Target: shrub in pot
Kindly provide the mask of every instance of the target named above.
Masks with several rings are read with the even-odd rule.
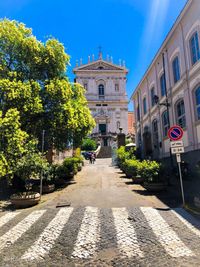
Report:
[[[55,170],[56,166],[52,165],[48,165],[43,171],[42,174],[42,193],[46,194],[47,193],[53,192],[55,189],[55,174],[56,176]],[[35,186],[34,187],[37,192],[40,192],[40,179],[39,181],[38,179],[39,183],[35,184]]]
[[[152,191],[158,191],[166,189],[166,183],[162,181],[159,175],[159,174],[161,167],[161,165],[155,161],[143,160],[139,166],[138,173],[140,176],[144,178],[144,186],[147,190]]]
[[[29,153],[21,157],[17,163],[15,169],[14,175],[18,177],[24,181],[26,185],[26,192],[20,192],[15,194],[11,196],[11,202],[17,207],[26,207],[34,205],[38,203],[40,199],[40,193],[38,196],[38,192],[31,191],[33,185],[29,182],[31,178],[39,178],[42,172],[42,171],[46,169],[48,165],[47,159],[43,159],[40,153],[37,153],[31,149],[30,149]]]
[[[118,149],[117,150],[117,158],[118,166],[121,167],[119,168],[123,170],[125,168],[123,168],[124,166],[123,165],[126,159],[129,159],[129,153],[125,151],[125,147],[123,146],[122,146]]]
[[[126,166],[125,162],[126,160],[131,159],[133,160],[136,159],[135,156],[135,149],[131,149],[128,151],[125,150],[127,149],[123,146],[122,146],[118,149],[117,150],[117,159],[118,165],[122,171],[125,171],[125,164]]]
[[[138,167],[140,163],[138,160],[132,159],[126,159],[124,165],[124,171],[127,177],[130,178],[135,177],[137,174]]]

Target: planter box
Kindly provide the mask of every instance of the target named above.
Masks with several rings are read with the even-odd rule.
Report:
[[[10,198],[12,204],[17,208],[24,208],[32,206],[38,204],[40,200],[40,194],[35,192],[33,192],[29,193],[29,195],[25,195],[28,193],[24,192],[23,193],[19,195],[17,194],[12,195]]]
[[[167,189],[167,185],[163,183],[146,183],[145,181],[144,186],[144,188],[149,191],[153,192],[157,192],[166,190]]]
[[[143,184],[144,180],[142,177],[138,176],[132,178],[133,183],[138,184]]]
[[[53,192],[55,189],[55,184],[51,184],[49,185],[43,185],[42,188],[42,193],[46,194],[49,193]]]
[[[194,203],[195,207],[200,208],[200,198],[198,197],[194,197]]]
[[[42,193],[45,194],[53,192],[55,189],[55,184],[48,184],[50,185],[43,184],[42,187]],[[40,191],[40,185],[34,185],[33,188],[33,190],[39,193]]]

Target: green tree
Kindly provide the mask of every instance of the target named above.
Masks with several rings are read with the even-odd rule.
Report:
[[[91,139],[87,138],[85,139],[83,139],[81,149],[87,151],[93,151],[96,149],[96,145],[97,146],[95,141]]]
[[[15,109],[9,109],[6,113],[4,117],[2,117],[2,113],[0,110],[0,177],[2,176],[9,175],[11,176],[15,167],[17,162],[20,158],[26,151],[26,150],[25,146],[28,141],[28,135],[26,132],[22,131],[20,127],[21,127],[19,120],[20,119],[19,112]]]
[[[30,137],[36,138],[41,142],[41,133],[43,129],[46,131],[45,137],[47,145],[46,148],[53,146],[60,150],[64,149],[68,143],[74,141],[75,146],[79,145],[81,141],[91,130],[94,126],[94,121],[90,113],[84,94],[84,88],[77,84],[71,84],[66,76],[66,67],[69,63],[69,57],[66,53],[63,45],[55,39],[50,39],[43,43],[39,41],[33,35],[31,29],[25,27],[25,25],[16,21],[12,21],[5,19],[0,21],[0,108],[3,118],[10,109],[15,108],[19,113],[19,119],[22,131],[26,132]]]

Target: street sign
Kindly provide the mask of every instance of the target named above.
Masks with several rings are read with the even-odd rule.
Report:
[[[171,153],[174,154],[179,154],[184,153],[184,147],[183,146],[181,147],[175,147],[171,148]]]
[[[181,163],[181,155],[180,154],[176,154],[177,163]]]
[[[171,148],[179,147],[183,147],[183,141],[181,140],[179,141],[171,141],[170,144]]]
[[[171,127],[168,131],[168,137],[173,141],[177,141],[181,139],[183,135],[183,131],[181,127],[177,125],[175,125]]]

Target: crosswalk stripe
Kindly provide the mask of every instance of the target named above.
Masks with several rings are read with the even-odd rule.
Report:
[[[9,212],[7,213],[0,218],[0,227],[1,227],[5,224],[7,223],[20,213],[21,212]]]
[[[0,250],[5,249],[3,248],[8,247],[10,246],[20,238],[37,220],[43,215],[46,210],[39,210],[33,212],[26,217],[20,222],[15,226],[12,228],[2,236],[0,238]]]
[[[60,235],[73,210],[73,208],[61,208],[56,215],[44,230],[37,241],[34,243],[22,257],[22,259],[31,260],[43,259],[53,246],[56,240]]]
[[[184,223],[188,228],[190,230],[195,234],[200,237],[200,230],[196,228],[190,223],[176,212],[177,211],[172,210],[172,213],[176,215],[180,221]]]
[[[156,209],[146,207],[142,207],[140,208],[147,220],[154,233],[157,237],[159,241],[166,251],[171,257],[192,256],[194,256],[193,252],[182,242],[176,234],[162,217]]]
[[[144,253],[140,250],[135,231],[133,225],[129,222],[128,217],[129,216],[127,210],[124,208],[113,208],[112,211],[114,219],[115,226],[117,234],[117,238],[119,250],[123,252],[128,258],[136,256],[142,258]]]
[[[84,215],[79,232],[77,238],[72,255],[71,254],[72,258],[80,258],[84,259],[89,258],[93,256],[96,250],[97,246],[97,242],[99,241],[100,227],[98,208],[90,207],[86,207]]]

